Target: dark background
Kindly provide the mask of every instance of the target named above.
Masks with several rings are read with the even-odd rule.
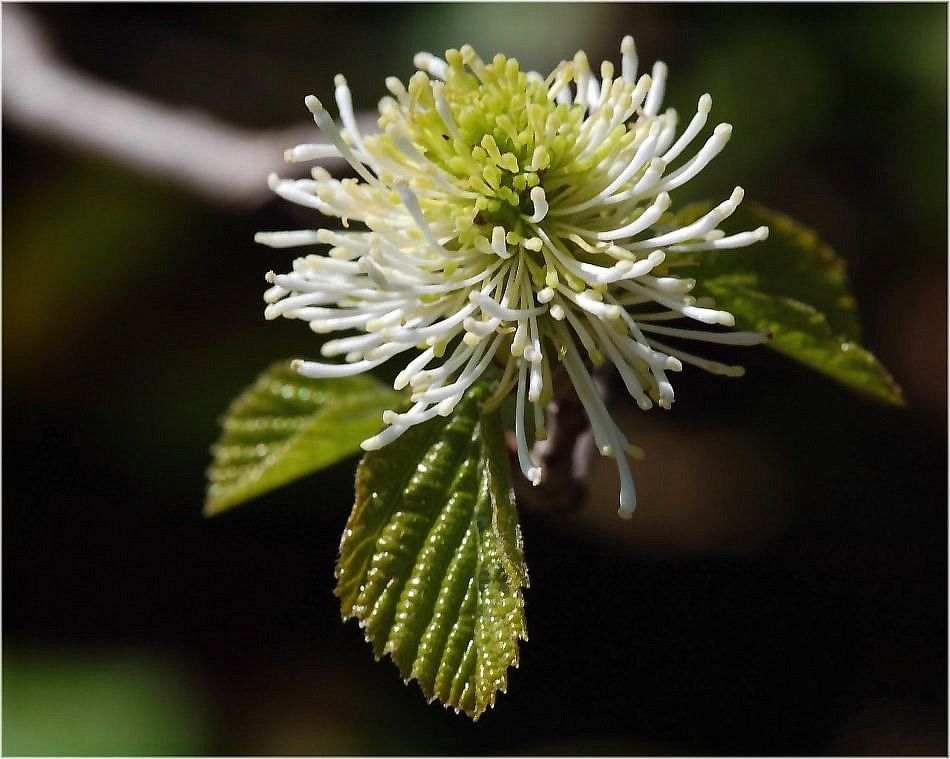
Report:
[[[3,746],[5,753],[314,754],[328,753],[945,754],[947,702],[946,355],[947,5],[184,5],[29,5],[65,60],[82,70],[143,95],[257,129],[305,123],[304,94],[331,95],[333,74],[346,72],[359,110],[375,106],[387,74],[409,77],[412,52],[473,43],[486,57],[501,50],[542,71],[583,47],[593,61],[618,60],[620,37],[635,34],[643,67],[660,57],[670,65],[668,100],[687,121],[701,92],[713,94],[713,118],[735,125],[732,142],[689,191],[722,200],[737,183],[754,199],[815,227],[848,261],[869,347],[890,367],[907,394],[907,409],[884,409],[762,348],[739,349],[748,376],[733,381],[685,371],[671,412],[616,408],[649,458],[635,467],[642,504],[631,523],[617,520],[611,466],[599,467],[594,497],[578,515],[522,514],[532,585],[526,596],[530,638],[506,696],[476,725],[423,700],[415,686],[404,687],[390,662],[375,663],[355,624],[341,624],[331,571],[352,496],[352,460],[212,520],[200,517],[209,446],[228,401],[274,359],[317,353],[313,336],[300,324],[262,320],[263,272],[288,266],[290,257],[252,244],[254,231],[316,225],[307,212],[275,199],[257,206],[214,203],[109,161],[33,137],[8,119],[3,128]]]

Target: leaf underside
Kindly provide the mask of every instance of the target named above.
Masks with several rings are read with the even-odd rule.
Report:
[[[747,202],[723,226],[726,234],[753,229],[762,224],[770,226],[769,238],[748,248],[671,255],[668,260],[671,273],[696,279],[695,296],[711,296],[718,306],[735,315],[737,329],[772,332],[768,346],[820,372],[865,395],[891,405],[904,405],[901,388],[887,370],[873,354],[859,344],[860,328],[855,300],[851,294],[845,262],[811,230],[783,214]],[[696,204],[681,212],[682,222],[701,215],[711,207],[707,204]]]
[[[214,515],[302,476],[330,465],[357,452],[361,441],[377,433],[382,426],[382,412],[403,402],[401,396],[370,376],[324,380],[306,379],[290,368],[290,360],[276,363],[262,373],[256,382],[235,399],[220,421],[223,433],[212,449],[213,461],[207,472],[208,482],[204,514]]]
[[[494,704],[498,691],[506,692],[508,667],[518,665],[518,639],[526,640],[522,590],[528,582],[500,418],[497,414],[481,416],[479,407],[491,388],[483,381],[470,390],[449,419],[437,418],[412,428],[382,451],[367,453],[357,471],[355,505],[343,535],[336,573],[343,617],[357,619],[377,658],[389,654],[405,680],[416,679],[424,695],[475,719]]]

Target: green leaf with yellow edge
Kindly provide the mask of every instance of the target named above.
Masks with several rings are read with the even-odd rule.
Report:
[[[503,431],[497,412],[482,416],[479,405],[490,395],[490,384],[483,380],[472,387],[448,419],[439,417],[412,428],[382,450],[367,453],[357,471],[355,505],[344,532],[336,572],[343,617],[357,619],[377,658],[389,654],[405,680],[416,679],[426,697],[477,719],[507,687],[507,669],[518,664],[519,640],[526,640],[522,590],[528,583]]]
[[[903,405],[903,398],[899,387],[876,358],[858,343],[834,332],[831,328],[825,315],[811,306],[796,300],[763,293],[743,285],[741,277],[721,277],[706,283],[705,290],[713,296],[718,304],[731,312],[736,318],[737,325],[748,329],[771,332],[770,347],[799,361],[804,364],[841,382],[854,390],[894,405]]]
[[[208,468],[205,515],[214,515],[305,475],[321,469],[357,452],[361,441],[376,434],[382,426],[382,412],[403,403],[403,397],[369,375],[327,380],[307,379],[291,369],[289,359],[273,364],[254,383],[235,399],[220,421],[223,433],[212,448],[213,464]]]
[[[743,204],[721,227],[728,234],[769,226],[769,239],[746,248],[688,253],[670,252],[665,268],[676,276],[696,278],[695,295],[712,297],[718,306],[735,315],[737,328],[773,333],[768,346],[868,396],[892,405],[904,405],[903,392],[888,371],[873,354],[859,344],[860,330],[856,304],[851,292],[844,261],[816,233],[781,213],[751,203]],[[693,204],[677,215],[681,224],[708,212],[710,204]]]

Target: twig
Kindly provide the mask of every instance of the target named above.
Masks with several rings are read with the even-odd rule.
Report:
[[[30,14],[14,4],[3,7],[4,110],[8,121],[35,135],[94,152],[149,175],[160,177],[216,203],[258,205],[273,197],[265,180],[272,170],[288,175],[299,175],[309,167],[283,164],[283,149],[301,142],[320,142],[320,134],[314,125],[258,132],[223,123],[203,113],[171,107],[108,84],[73,69],[58,59]],[[360,128],[370,132],[376,130],[374,114],[361,114],[358,119]],[[345,166],[341,158],[324,161],[329,170]]]

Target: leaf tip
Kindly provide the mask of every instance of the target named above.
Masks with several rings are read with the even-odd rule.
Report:
[[[896,381],[889,377],[890,381],[888,388],[889,392],[881,397],[884,402],[891,407],[904,409],[908,407],[906,397],[901,386]]]

